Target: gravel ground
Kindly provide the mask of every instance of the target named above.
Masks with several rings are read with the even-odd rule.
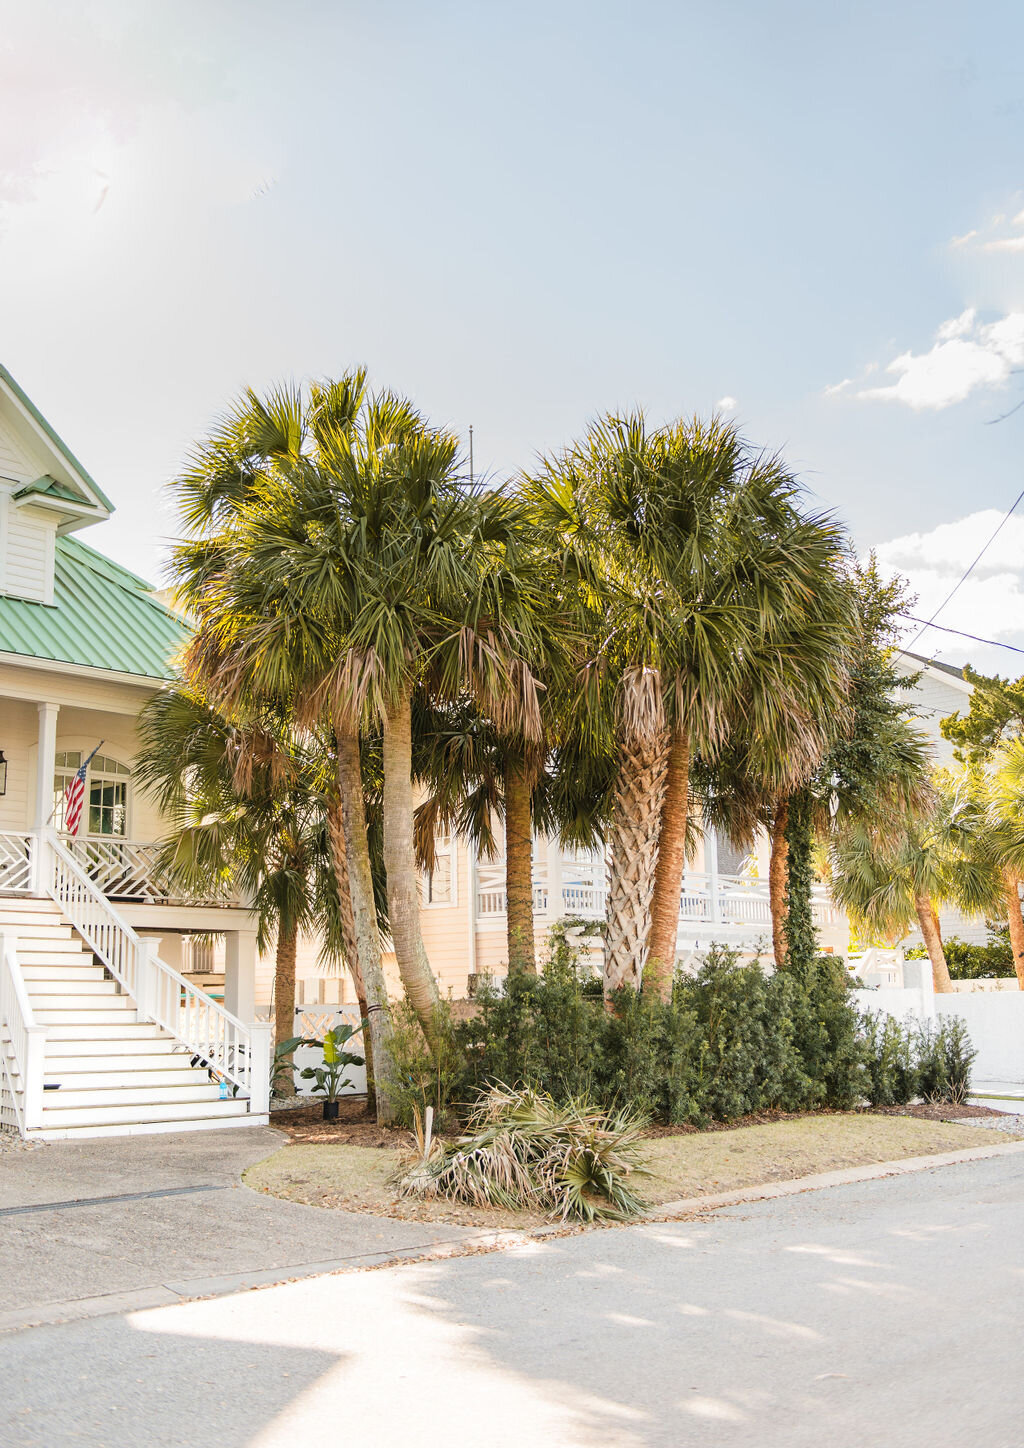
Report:
[[[958,1123],[980,1128],[989,1129],[1024,1136],[1024,1114],[1005,1114],[1001,1114],[983,1117],[954,1118]]]
[[[2,1129],[0,1133],[0,1154],[21,1150],[35,1150],[41,1143],[24,1140],[13,1131]]]

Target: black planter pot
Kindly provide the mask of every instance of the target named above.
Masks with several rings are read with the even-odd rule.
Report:
[[[323,1104],[323,1120],[337,1120],[339,1113],[339,1104],[338,1100],[332,1101],[325,1100]]]

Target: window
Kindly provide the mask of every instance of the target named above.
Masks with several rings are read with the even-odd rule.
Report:
[[[421,897],[424,905],[450,905],[455,903],[454,852],[454,839],[448,835],[435,838],[435,866],[433,871],[424,872],[421,881]]]
[[[128,785],[131,776],[128,767],[107,756],[96,754],[88,766],[86,781],[86,810],[78,833],[96,837],[125,837],[127,830]],[[56,753],[55,763],[53,824],[59,832],[65,829],[64,809],[66,790],[82,762],[82,751],[66,751]]]

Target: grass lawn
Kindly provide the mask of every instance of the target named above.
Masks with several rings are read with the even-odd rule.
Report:
[[[809,1116],[728,1130],[651,1137],[645,1143],[651,1176],[641,1180],[639,1193],[653,1206],[677,1199],[732,1190],[842,1168],[1001,1143],[1014,1138],[1002,1136],[995,1142],[992,1131],[954,1123],[866,1113]],[[501,1228],[521,1228],[542,1224],[540,1215],[476,1208],[449,1202],[399,1198],[387,1182],[404,1155],[400,1150],[344,1144],[291,1144],[246,1171],[243,1181],[252,1188],[308,1205],[418,1220]]]

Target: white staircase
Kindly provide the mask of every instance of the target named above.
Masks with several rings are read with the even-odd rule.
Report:
[[[41,1046],[43,1087],[40,1110],[23,1134],[41,1140],[261,1124],[267,1117],[252,1115],[246,1095],[222,1095],[222,1088],[203,1064],[193,1065],[194,1052],[160,1025],[140,1018],[136,1003],[94,955],[52,899],[0,897],[0,937],[16,942],[16,964]],[[11,1031],[0,1031],[0,1085],[7,1085],[5,1123],[18,1094],[26,1095]]]

